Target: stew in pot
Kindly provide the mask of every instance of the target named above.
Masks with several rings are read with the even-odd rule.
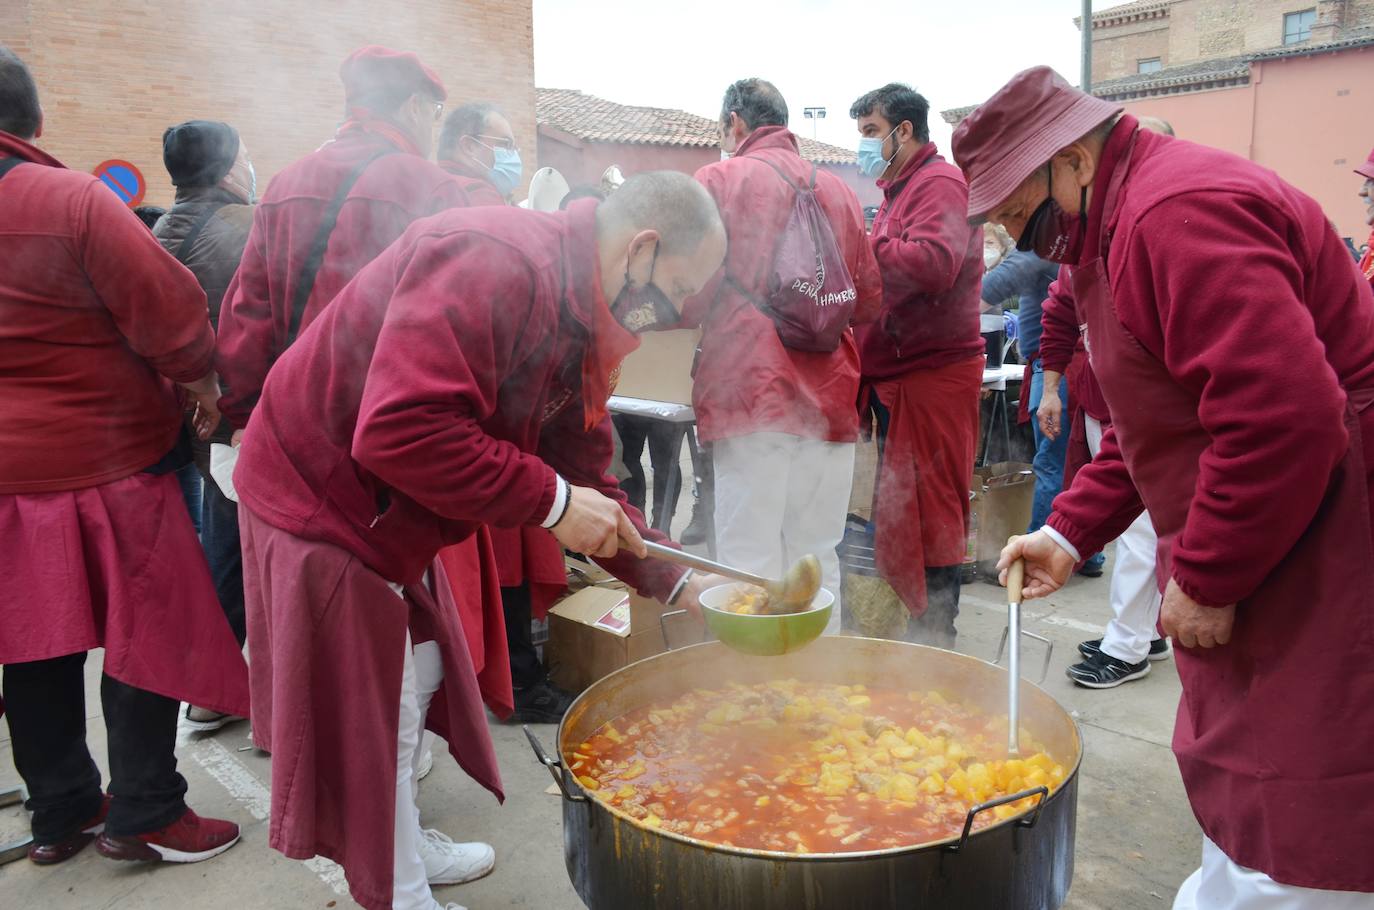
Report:
[[[588,792],[646,825],[727,846],[799,853],[857,852],[911,846],[958,835],[971,805],[1041,785],[1053,790],[1065,780],[1065,768],[1038,748],[1026,731],[1021,734],[1025,759],[1005,757],[1006,719],[977,712],[937,693],[814,683],[789,679],[754,685],[731,684],[722,689],[694,689],[671,701],[638,708],[604,725],[565,757],[567,766]],[[978,815],[976,828],[1030,810],[1037,800],[1032,796]]]

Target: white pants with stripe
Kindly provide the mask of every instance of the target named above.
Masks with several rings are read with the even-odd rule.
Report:
[[[1204,836],[1201,866],[1180,886],[1172,910],[1374,910],[1374,893],[1317,890],[1278,883],[1262,872],[1245,868],[1235,863],[1214,843]]]
[[[1150,643],[1155,637],[1161,601],[1156,574],[1157,537],[1148,513],[1144,511],[1117,540],[1115,560],[1110,586],[1110,605],[1113,614],[1103,635],[1102,652],[1132,665],[1147,659]],[[1103,431],[1100,422],[1091,417],[1086,417],[1087,439],[1091,455],[1095,458],[1100,450]]]
[[[715,517],[717,556],[723,563],[769,578],[779,578],[787,566],[808,553],[818,556],[822,569],[822,585],[836,595],[835,607],[825,633],[839,633],[841,618],[839,557],[836,552],[844,533],[853,475],[855,444],[833,443],[776,432],[760,432],[715,442],[712,451],[715,480]]]
[[[393,910],[433,910],[438,906],[432,894],[420,850],[422,831],[417,803],[418,781],[416,774],[421,758],[421,745],[425,717],[434,694],[442,684],[443,676],[442,658],[438,644],[434,641],[413,645],[407,632],[402,681],[398,730],[395,808]]]

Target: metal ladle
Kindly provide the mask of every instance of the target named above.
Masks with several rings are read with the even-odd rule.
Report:
[[[1024,559],[1017,559],[1009,566],[1007,579],[1008,603],[1008,639],[1009,643],[1008,672],[1008,754],[1013,757],[1019,755],[1019,705],[1021,613],[1025,568]]]
[[[783,608],[780,612],[798,612],[808,609],[821,586],[821,567],[816,555],[806,555],[791,566],[781,580],[771,580],[698,556],[655,543],[644,541],[649,556],[702,571],[714,573],[763,588],[768,593],[771,603]]]

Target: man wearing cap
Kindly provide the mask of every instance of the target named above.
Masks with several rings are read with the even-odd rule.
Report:
[[[345,120],[334,140],[286,168],[273,179],[258,207],[241,265],[226,293],[216,359],[227,388],[220,408],[235,428],[245,427],[271,365],[350,279],[416,219],[466,202],[459,182],[428,161],[435,127],[447,94],[439,77],[413,54],[370,45],[352,53],[339,70],[345,89]]]
[[[227,292],[220,320],[217,359],[227,388],[219,406],[242,438],[270,369],[339,291],[416,219],[466,203],[458,181],[427,160],[446,94],[441,80],[413,54],[370,45],[351,54],[341,67],[347,118],[332,142],[287,167],[274,178],[257,208],[242,262]],[[245,589],[249,650],[258,656],[250,665],[255,708],[254,741],[279,758],[292,753],[273,732],[272,717],[291,725],[308,694],[274,679],[274,634],[263,606]],[[417,812],[406,862],[421,863],[432,884],[451,884],[487,873],[495,860],[491,847],[481,843],[455,843],[436,831],[420,832]],[[484,719],[471,657],[463,646],[461,666],[442,666],[438,647],[417,627],[416,667],[411,689]],[[398,793],[405,792],[414,809],[414,784],[428,755],[420,746],[374,725],[358,722],[345,729],[351,737],[331,745],[320,757],[321,764],[347,764],[346,754],[381,737],[395,745],[391,760],[398,769]],[[299,846],[318,827],[330,845],[343,839],[329,827],[338,820],[334,808],[320,806],[318,818],[294,801],[289,812],[274,812],[272,844],[292,856],[307,848],[306,857],[325,850]],[[448,742],[460,764],[472,765],[491,750],[484,722]],[[465,565],[476,571],[468,590],[491,594],[493,611],[500,615],[494,588],[479,583],[496,572],[484,553],[471,552]],[[347,659],[317,668],[314,682],[322,688],[332,673],[348,679],[355,670]],[[457,607],[445,590],[441,602],[457,616]],[[245,585],[255,569],[244,560]],[[313,376],[309,384],[323,383],[325,376]]]
[[[906,85],[893,83],[862,96],[850,108],[860,133],[860,167],[868,177],[877,177],[884,194],[870,237],[883,279],[883,307],[877,325],[860,330],[861,365],[884,441],[874,512],[877,565],[912,614],[909,634],[915,641],[953,649],[960,590],[960,569],[966,550],[970,479],[979,429],[979,402],[985,349],[979,323],[983,233],[964,218],[968,191],[961,172],[942,158],[928,134],[929,101]]]
[[[233,127],[220,121],[192,120],[168,128],[163,134],[163,161],[176,189],[175,204],[152,230],[160,243],[194,274],[206,296],[212,328],[217,327],[224,294],[240,262],[252,222],[257,180],[246,147]],[[210,444],[229,444],[233,426],[224,421],[209,441],[193,441],[195,460],[203,479],[200,507],[201,540],[222,609],[241,647],[246,638],[242,584],[242,566],[236,504],[226,497],[210,475]],[[186,727],[206,733],[240,718],[188,704],[185,719]]]
[[[724,230],[710,197],[684,174],[640,174],[604,204],[585,201],[553,215],[500,206],[455,210],[419,222],[357,276],[274,368],[244,440],[238,472],[250,630],[261,628],[263,648],[253,639],[254,735],[273,745],[272,846],[295,858],[322,854],[343,863],[353,897],[370,910],[436,910],[418,853],[425,850],[404,752],[415,747],[428,702],[419,634],[440,657],[443,677],[466,671],[456,614],[435,605],[443,580],[424,577],[439,548],[461,541],[481,525],[548,527],[565,547],[594,556],[649,597],[692,605],[710,580],[663,563],[643,560],[642,536],[659,541],[605,473],[612,450],[607,402],[619,361],[638,344],[637,332],[676,325],[682,300],[698,291],[718,269],[725,253]],[[495,758],[475,694],[445,690],[428,714],[447,741],[484,743],[457,756],[476,779],[500,794]],[[474,876],[492,868],[490,856],[472,866]]]
[[[240,837],[236,823],[197,816],[185,803],[186,782],[175,768],[178,699],[241,716],[248,711],[247,668],[220,609],[173,471],[191,460],[182,424],[182,395],[196,404],[195,428],[207,437],[217,422],[213,344],[204,295],[193,276],[162,249],[135,215],[95,177],[69,170],[34,145],[44,126],[36,85],[21,59],[0,45],[0,405],[0,664],[4,664],[2,708],[12,737],[14,765],[26,784],[34,843],[28,854],[36,864],[62,863],[96,839],[99,852],[112,859],[196,862],[229,849]],[[100,691],[112,774],[106,794],[86,744],[86,655],[104,647]]]
[[[1364,178],[1359,194],[1366,206],[1366,219],[1371,228],[1371,234],[1364,253],[1359,263],[1360,271],[1374,287],[1374,150],[1371,151],[1366,161],[1361,167],[1355,169],[1355,173]]]
[[[1072,265],[1073,296],[1086,324],[1085,347],[1113,419],[1098,456],[1057,500],[1046,528],[1011,542],[1000,564],[1026,559],[1026,598],[1046,596],[1065,583],[1077,559],[1121,533],[1147,507],[1159,537],[1162,630],[1174,638],[1182,692],[1173,744],[1189,799],[1205,835],[1202,866],[1179,890],[1176,908],[1320,907],[1326,910],[1374,907],[1374,727],[1368,720],[1374,697],[1374,640],[1370,625],[1374,572],[1370,495],[1374,473],[1374,295],[1316,202],[1264,169],[1231,154],[1147,131],[1115,105],[1079,92],[1045,66],[1022,72],[958,126],[954,151],[970,182],[969,217],[997,221],[1042,257]]]

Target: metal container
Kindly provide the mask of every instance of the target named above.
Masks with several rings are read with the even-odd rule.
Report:
[[[1020,725],[1068,770],[1063,784],[1051,795],[1042,787],[972,807],[960,835],[945,840],[896,849],[858,853],[798,855],[724,847],[646,826],[591,796],[563,768],[561,757],[605,723],[649,702],[667,701],[696,686],[714,688],[728,682],[751,684],[782,678],[920,690],[936,689],[988,714],[1006,716],[1006,670],[957,653],[900,642],[827,636],[803,650],[775,658],[745,658],[715,642],[684,648],[635,663],[597,682],[575,701],[558,729],[557,757],[548,756],[532,733],[529,741],[562,790],[565,859],[575,890],[592,910],[873,910],[884,907],[929,910],[1054,910],[1062,905],[1072,880],[1078,772],[1083,749],[1075,720],[1043,690],[1023,682]],[[973,830],[974,822],[995,806],[1029,796],[1040,797],[1035,807],[1023,815]]]

